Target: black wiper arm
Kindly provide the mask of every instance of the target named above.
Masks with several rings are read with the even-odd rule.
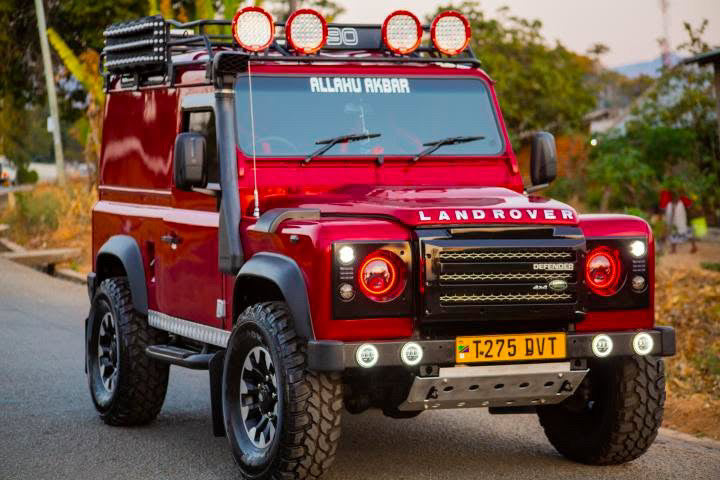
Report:
[[[432,142],[424,143],[423,146],[429,147],[414,156],[411,162],[417,162],[421,158],[430,154],[442,147],[448,145],[452,145],[471,142],[483,139],[486,137],[484,136],[458,136],[454,137],[451,137]]]
[[[308,155],[303,161],[304,165],[308,163],[314,158],[323,154],[337,144],[341,143],[350,142],[374,138],[380,137],[381,133],[367,133],[365,134],[352,134],[335,137],[330,139],[322,140],[315,142],[318,145],[322,145],[324,146]]]

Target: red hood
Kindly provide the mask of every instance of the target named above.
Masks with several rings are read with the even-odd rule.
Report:
[[[493,187],[478,188],[456,187],[422,187],[418,188],[400,187],[350,186],[338,190],[312,195],[295,195],[269,196],[265,198],[263,208],[296,207],[318,209],[322,212],[358,215],[380,215],[394,217],[409,226],[420,226],[462,224],[540,224],[578,225],[578,216],[574,209],[563,203],[534,196],[527,197],[509,189]]]

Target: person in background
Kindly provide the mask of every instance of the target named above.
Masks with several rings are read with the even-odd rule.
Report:
[[[661,192],[659,208],[664,209],[667,235],[666,238],[670,243],[671,248],[670,253],[676,253],[677,245],[690,241],[691,245],[691,253],[697,252],[697,246],[692,231],[688,226],[687,209],[692,205],[692,201],[686,196],[675,190],[666,190]]]

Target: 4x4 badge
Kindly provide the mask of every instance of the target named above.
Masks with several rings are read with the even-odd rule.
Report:
[[[564,280],[560,279],[554,279],[549,282],[548,285],[549,288],[554,291],[559,292],[565,291],[568,287],[568,283]]]

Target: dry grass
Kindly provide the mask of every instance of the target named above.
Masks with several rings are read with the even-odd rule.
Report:
[[[666,411],[666,422],[667,426],[689,433],[706,436],[720,440],[720,273],[701,269],[700,262],[716,260],[720,257],[720,244],[699,244],[700,251],[693,255],[686,252],[664,256],[659,263],[656,281],[656,322],[661,325],[670,325],[676,328],[678,355],[667,359],[668,401]]]
[[[10,225],[9,236],[15,241],[30,249],[76,247],[81,249],[81,256],[69,264],[70,268],[83,272],[91,269],[91,209],[97,199],[96,189],[88,190],[87,181],[69,181],[65,189],[53,184],[40,184],[30,192],[15,194],[15,206],[0,213],[0,222]]]

